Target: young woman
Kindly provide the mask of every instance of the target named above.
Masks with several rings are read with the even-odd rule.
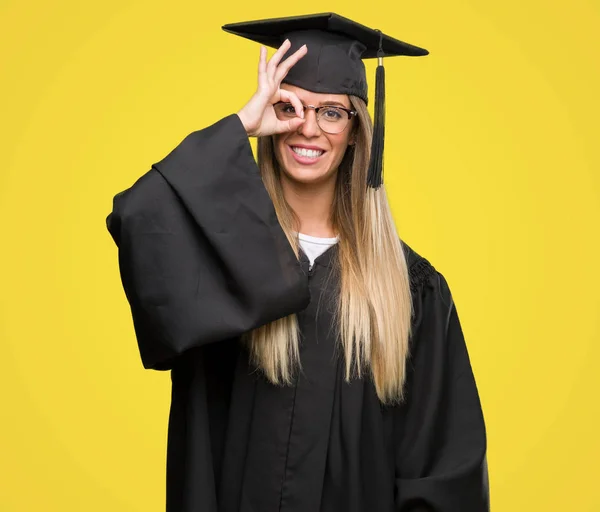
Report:
[[[121,278],[131,310],[144,367],[172,372],[172,391],[167,464],[167,511],[172,512],[339,512],[396,511],[477,512],[488,510],[485,427],[477,390],[452,295],[443,276],[397,236],[383,186],[368,186],[373,129],[366,105],[364,67],[354,66],[371,43],[357,40],[356,24],[333,14],[326,19],[306,17],[262,22],[258,32],[282,41],[281,32],[289,36],[269,60],[261,46],[257,91],[239,112],[191,135],[128,189],[116,195],[106,224],[119,249]],[[248,137],[258,137],[258,166],[254,160]]]

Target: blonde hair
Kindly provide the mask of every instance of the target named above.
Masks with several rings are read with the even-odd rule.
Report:
[[[411,324],[412,306],[408,270],[400,239],[397,233],[383,186],[376,190],[366,186],[372,131],[372,122],[364,101],[350,95],[352,107],[359,112],[353,123],[355,146],[347,151],[339,167],[332,210],[332,223],[339,236],[336,266],[340,277],[340,290],[334,319],[345,360],[345,380],[370,374],[380,401],[386,405],[402,401]],[[291,385],[296,371],[300,368],[298,320],[293,314],[257,328],[245,334],[243,338],[248,345],[253,363],[262,370],[269,381],[279,385]],[[278,219],[297,257],[299,257],[298,230],[298,219],[284,197],[279,176],[280,172],[275,156],[272,137],[263,137],[258,140],[258,163],[264,184],[273,202]]]

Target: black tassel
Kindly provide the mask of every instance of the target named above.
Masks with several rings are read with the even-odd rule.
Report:
[[[383,63],[382,34],[380,37],[380,46],[378,52],[378,57],[379,61],[376,71],[374,118],[373,136],[371,150],[370,160],[367,178],[367,186],[377,189],[383,184],[383,156],[385,129],[385,71]]]

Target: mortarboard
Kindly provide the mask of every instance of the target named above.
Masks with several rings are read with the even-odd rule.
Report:
[[[279,48],[286,38],[290,40],[291,46],[284,59],[306,43],[309,52],[290,69],[283,82],[314,92],[323,93],[356,95],[368,103],[368,92],[365,68],[362,58],[378,58],[374,111],[375,115],[371,156],[367,180],[367,185],[378,189],[382,183],[382,171],[385,116],[385,80],[383,57],[392,56],[423,56],[429,54],[427,50],[401,41],[334,13],[322,13],[309,15],[251,21],[224,25],[223,30],[274,48]]]

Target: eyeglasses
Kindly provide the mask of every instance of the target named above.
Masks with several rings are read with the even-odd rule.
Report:
[[[344,131],[352,118],[356,116],[358,112],[343,107],[328,105],[317,107],[310,105],[303,105],[304,113],[308,109],[314,110],[316,115],[317,123],[321,130],[330,134],[338,134]],[[296,117],[296,113],[293,104],[286,102],[278,102],[273,105],[276,115],[279,120],[289,120]]]

